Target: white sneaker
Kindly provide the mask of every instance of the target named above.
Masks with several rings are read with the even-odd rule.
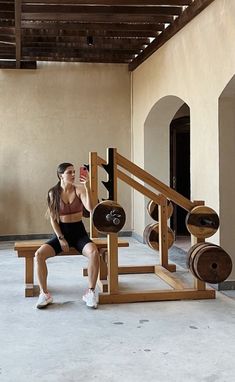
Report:
[[[96,295],[94,291],[89,289],[86,293],[82,298],[85,303],[86,301],[86,306],[90,308],[96,309],[98,304],[97,305],[97,300]]]
[[[47,294],[43,292],[41,292],[38,299],[36,306],[36,308],[41,309],[46,307],[47,305],[52,303],[53,301],[53,299],[49,292],[48,294],[47,292]]]

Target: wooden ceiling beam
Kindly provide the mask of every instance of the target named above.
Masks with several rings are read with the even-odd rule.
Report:
[[[0,10],[3,11],[7,11],[14,12],[14,2],[8,3],[10,2],[0,2]]]
[[[8,20],[1,20],[0,18],[0,28],[10,28],[15,26],[15,22],[14,19]]]
[[[22,50],[22,56],[29,55],[36,56],[47,55],[49,56],[55,54],[53,55],[58,56],[56,55],[68,57],[72,56],[76,54],[78,55],[84,53],[82,54],[87,54],[91,56],[95,55],[106,54],[114,55],[115,54],[125,54],[131,56],[137,55],[141,49],[137,48],[133,49],[132,48],[124,49],[120,49],[116,48],[111,50],[108,48],[92,48],[88,46],[84,46],[83,48],[66,48],[64,47],[58,50],[57,48],[53,47],[28,48],[23,47]]]
[[[39,33],[28,34],[22,33],[22,39],[28,41],[32,40],[33,41],[40,40],[38,39],[46,37],[50,38],[63,37],[66,39],[75,39],[79,37],[82,37],[90,35],[94,37],[107,37],[105,38],[112,37],[119,37],[131,39],[132,38],[148,38],[152,37],[153,38],[157,36],[159,32],[158,30],[148,31],[129,31],[121,30],[117,31],[97,30],[91,30],[87,31],[86,29],[79,31],[74,31],[74,33],[64,33],[70,31],[60,31],[60,32],[52,30],[46,31],[44,30]],[[23,30],[23,32],[25,31],[27,30]]]
[[[98,22],[104,23],[108,21],[110,23],[126,22],[135,23],[141,22],[152,23],[172,23],[174,20],[172,16],[164,15],[157,15],[125,14],[114,14],[110,13],[104,14],[90,14],[68,13],[64,14],[60,13],[22,13],[22,20],[30,20],[31,22],[40,20],[41,21],[53,21],[57,22],[62,21],[70,21],[85,22],[89,23]]]
[[[43,30],[49,33],[50,29],[58,32],[58,30],[63,31],[73,31],[86,30],[87,32],[92,31],[99,31],[103,30],[110,31],[152,31],[156,30],[159,31],[164,29],[164,24],[159,22],[151,23],[144,22],[140,23],[131,23],[131,24],[123,22],[117,23],[106,22],[101,23],[73,22],[40,21],[33,23],[29,20],[30,21],[26,21],[22,20],[21,24],[23,31],[27,29],[40,31]]]
[[[135,53],[134,52],[132,56],[127,50],[127,52],[123,51],[121,52],[117,50],[110,52],[110,50],[106,51],[104,51],[90,52],[84,49],[84,50],[75,51],[71,52],[70,53],[69,55],[62,51],[60,52],[49,52],[51,53],[40,51],[42,52],[26,52],[22,55],[22,59],[29,61],[35,61],[42,60],[48,58],[48,60],[53,59],[59,59],[68,60],[77,58],[78,59],[84,57],[88,59],[99,58],[104,57],[108,58],[127,59],[131,60],[135,55]]]
[[[135,69],[149,57],[163,45],[180,30],[202,11],[210,4],[215,0],[196,0],[187,8],[186,8],[182,15],[177,18],[172,25],[168,26],[165,31],[160,34],[144,51],[129,64],[129,70],[132,71]]]
[[[127,0],[102,0],[98,1],[76,0],[0,0],[0,58],[6,61],[4,57],[12,59],[17,67],[21,68],[21,59],[34,61],[38,60],[76,62],[122,62],[129,63],[129,70],[133,70],[145,60],[214,0],[157,0],[153,1]],[[87,42],[87,36],[93,36],[93,45],[89,46]],[[150,44],[150,37],[154,37],[154,41]]]
[[[87,42],[83,42],[78,44],[74,43],[68,44],[61,43],[52,45],[53,44],[47,45],[39,45],[41,46],[33,45],[25,45],[22,50],[23,52],[28,51],[35,51],[40,50],[44,51],[46,50],[52,52],[59,52],[64,50],[65,51],[78,50],[78,51],[86,49],[87,51],[88,47]],[[106,42],[108,43],[99,44],[95,44],[95,48],[97,52],[98,48],[101,52],[105,50],[112,52],[116,50],[123,51],[129,51],[130,54],[134,53],[138,53],[142,50],[143,50],[145,45],[149,45],[147,43],[143,44],[135,45],[129,45],[120,42],[115,44]],[[89,47],[90,52],[94,48]]]
[[[87,36],[80,36],[75,38],[73,37],[49,37],[38,39],[40,40],[24,39],[22,41],[22,46],[41,46],[39,45],[45,46],[64,44],[64,45],[69,44],[73,44],[74,46],[81,43],[86,43],[87,45]],[[149,44],[150,39],[142,38],[138,38],[134,39],[115,37],[112,38],[108,37],[97,37],[97,36],[93,38],[93,46],[98,46],[102,44],[124,44],[131,47],[131,46],[144,45]],[[12,42],[11,38],[7,41]]]
[[[12,27],[13,28],[0,27],[0,34],[3,35],[14,35],[15,31],[16,30]]]
[[[31,0],[33,1],[26,0],[22,0],[23,5],[24,4],[33,4],[37,3],[50,4],[70,4],[91,5],[89,6],[98,5],[106,5],[119,6],[123,5],[130,6],[156,6],[163,5],[176,6],[174,5],[183,6],[190,5],[192,1],[193,0],[149,0],[151,1],[143,0],[98,0],[100,1],[92,0]]]
[[[16,67],[16,62],[13,60],[0,60],[0,69],[15,69]],[[21,61],[21,64],[20,69],[36,69],[37,65],[36,61]]]
[[[35,4],[33,5],[22,5],[22,13],[37,14],[44,14],[48,13],[55,14],[59,13],[68,14],[114,14],[118,14],[135,15],[139,14],[144,15],[180,15],[182,11],[182,7],[164,6],[144,6],[146,7],[138,6],[111,6],[113,5],[105,6],[87,6],[75,4],[71,5],[39,5]]]
[[[0,34],[0,41],[4,42],[5,43],[14,43],[15,45],[15,37],[12,35],[13,36],[5,35]]]
[[[23,0],[15,0],[15,30],[16,48],[16,68],[20,68],[21,54],[21,1]]]
[[[14,19],[15,15],[15,12],[13,11],[2,11],[0,8],[0,19],[2,19],[3,21],[3,19],[7,20],[10,19]]]
[[[74,57],[56,57],[52,56],[48,57],[49,56],[34,57],[35,61],[40,62],[40,61],[55,62],[61,62],[80,63],[84,62],[93,63],[107,63],[116,64],[114,63],[128,64],[131,60],[130,56],[124,57],[123,57],[119,55],[118,57],[111,57],[113,56],[107,57],[85,57],[87,56],[81,57],[82,56]],[[26,56],[23,58],[27,59],[31,59],[33,58],[29,57]]]

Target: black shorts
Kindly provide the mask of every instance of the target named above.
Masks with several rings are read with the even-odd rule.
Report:
[[[81,254],[83,249],[86,244],[92,242],[87,233],[83,223],[82,221],[78,221],[80,222],[70,223],[64,223],[60,222],[59,224],[61,231],[64,236],[70,247],[73,247],[76,248]],[[55,251],[56,254],[62,252],[61,246],[59,241],[56,235],[54,235],[51,239],[46,242],[46,244],[50,245]]]

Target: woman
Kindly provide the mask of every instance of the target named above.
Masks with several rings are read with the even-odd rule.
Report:
[[[38,282],[40,287],[40,295],[36,307],[40,309],[53,302],[52,297],[48,291],[47,286],[47,269],[46,260],[54,256],[63,251],[68,251],[70,247],[75,247],[81,253],[88,258],[88,272],[89,288],[83,297],[83,301],[85,301],[87,306],[93,308],[97,308],[97,301],[95,293],[95,288],[98,275],[99,265],[99,253],[95,244],[90,239],[86,231],[82,221],[82,215],[83,205],[88,211],[92,211],[89,183],[87,176],[80,176],[81,185],[75,185],[75,171],[74,166],[70,163],[63,163],[58,166],[57,173],[59,180],[57,184],[48,191],[48,208],[51,224],[55,234],[53,237],[39,248],[36,253]]]

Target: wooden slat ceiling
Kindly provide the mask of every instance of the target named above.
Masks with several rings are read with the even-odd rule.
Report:
[[[134,0],[130,1],[114,0],[91,1],[81,0],[0,0],[0,68],[36,68],[36,61],[84,62],[95,63],[125,63],[129,65],[129,70],[133,70],[143,62],[214,0],[158,0],[148,1]]]

